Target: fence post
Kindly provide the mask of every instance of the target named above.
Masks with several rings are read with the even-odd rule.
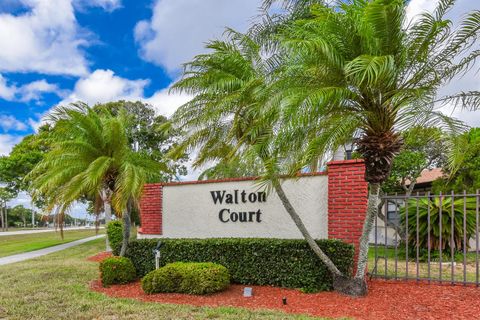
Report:
[[[365,180],[364,176],[365,172],[365,165],[363,160],[345,160],[343,161],[332,161],[327,164],[328,168],[328,232],[329,238],[339,239],[354,245],[355,249],[355,271],[359,250],[359,241],[362,231],[367,209],[368,197],[368,184]]]

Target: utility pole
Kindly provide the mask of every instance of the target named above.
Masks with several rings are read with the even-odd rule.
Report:
[[[8,231],[8,212],[6,204],[6,202],[5,200],[4,205],[5,219],[6,231]]]
[[[3,202],[0,201],[0,214],[2,229],[2,231],[5,231],[5,224],[4,215],[3,206]]]

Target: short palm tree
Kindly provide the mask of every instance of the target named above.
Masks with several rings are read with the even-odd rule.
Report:
[[[365,178],[369,185],[368,209],[360,242],[360,254],[355,278],[357,284],[362,283],[364,278],[368,251],[368,239],[377,210],[380,186],[388,177],[393,159],[402,146],[400,131],[413,126],[441,126],[448,130],[455,132],[462,129],[460,123],[444,115],[435,109],[439,103],[450,103],[463,108],[478,109],[480,92],[462,92],[448,97],[438,97],[438,89],[471,68],[480,54],[476,40],[480,29],[480,11],[474,11],[466,15],[458,27],[453,28],[451,21],[445,19],[445,15],[454,4],[455,0],[440,0],[433,14],[424,13],[410,24],[405,20],[406,2],[402,0],[359,0],[350,2],[339,2],[335,5],[316,4],[310,8],[310,15],[282,26],[272,41],[278,42],[285,54],[283,66],[275,80],[283,95],[282,102],[283,127],[279,139],[289,139],[284,144],[299,155],[293,171],[322,155],[327,154],[354,137],[357,149],[365,161],[366,169]]]
[[[130,212],[131,206],[136,204],[141,195],[144,184],[149,177],[159,174],[161,168],[158,163],[130,150],[122,116],[114,117],[108,114],[99,114],[85,104],[79,103],[64,107],[57,107],[50,114],[47,119],[55,124],[52,139],[52,148],[45,157],[31,172],[32,182],[31,187],[33,195],[44,197],[50,210],[56,209],[58,214],[63,217],[75,201],[83,197],[94,199],[97,205],[103,205],[107,221],[110,217],[112,206],[118,216],[122,216],[124,225],[121,255],[125,253],[130,233]]]

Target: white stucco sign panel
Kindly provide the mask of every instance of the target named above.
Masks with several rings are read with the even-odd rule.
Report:
[[[303,238],[292,221],[275,192],[267,194],[253,181],[230,181],[213,183],[168,185],[163,187],[162,214],[162,237],[171,238],[207,238],[228,237],[297,238]],[[282,185],[292,204],[302,218],[307,228],[316,239],[328,238],[328,217],[327,210],[328,184],[326,175],[319,175],[286,180]]]

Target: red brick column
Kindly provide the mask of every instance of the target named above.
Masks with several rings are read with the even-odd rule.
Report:
[[[153,184],[145,184],[143,194],[140,203],[140,210],[141,228],[139,228],[139,233],[143,234],[154,235],[162,235],[162,207],[163,185],[160,183]]]
[[[361,235],[367,208],[368,196],[368,185],[364,178],[365,170],[364,160],[346,160],[344,161],[333,161],[328,164],[328,230],[329,238],[340,239],[355,246],[355,261],[357,261],[359,239]]]

